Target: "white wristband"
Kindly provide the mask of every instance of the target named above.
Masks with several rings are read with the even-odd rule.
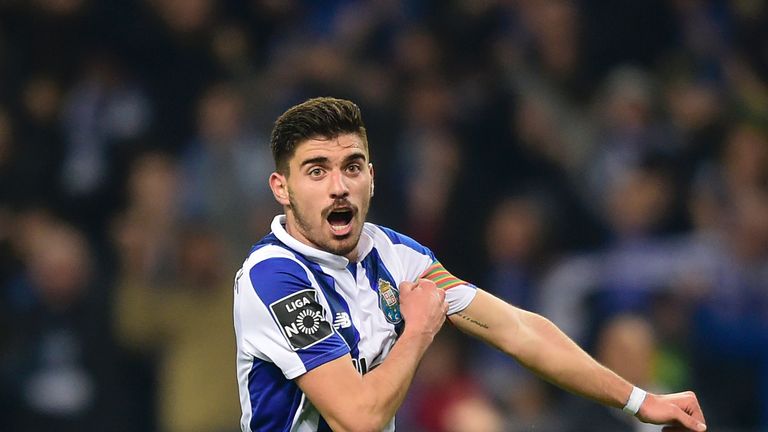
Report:
[[[635,386],[632,391],[626,404],[622,410],[633,415],[636,415],[645,399],[647,395],[647,392]]]

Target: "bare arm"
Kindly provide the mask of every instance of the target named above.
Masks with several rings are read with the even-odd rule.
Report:
[[[620,408],[625,405],[633,388],[631,384],[593,359],[551,322],[542,316],[517,308],[479,289],[476,297],[465,310],[450,316],[451,322],[463,331],[483,340],[515,358],[526,367],[541,377],[566,390],[610,406]],[[649,393],[637,416],[643,421],[659,424],[671,423],[684,426],[691,430],[703,431],[704,418],[693,393],[688,392],[672,395],[656,395]]]
[[[444,321],[447,310],[444,292],[436,288],[434,283],[422,280],[416,284],[405,282],[400,286],[401,311],[406,321],[405,330],[383,363],[365,375],[360,375],[353,366],[349,354],[314,369],[296,379],[297,384],[322,414],[334,431],[380,431],[394,416],[404,399],[421,358]]]

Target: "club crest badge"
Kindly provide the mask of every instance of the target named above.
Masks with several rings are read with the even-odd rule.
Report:
[[[393,324],[398,324],[403,320],[399,305],[399,291],[387,281],[383,279],[378,279],[378,287],[380,308],[384,313],[386,320]]]

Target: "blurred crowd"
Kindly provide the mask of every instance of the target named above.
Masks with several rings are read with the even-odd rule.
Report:
[[[370,221],[401,230],[432,249],[451,272],[517,305],[546,315],[607,366],[648,390],[696,390],[712,431],[768,431],[768,124],[768,4],[761,0],[327,0],[0,0],[0,430],[224,432],[238,429],[239,406],[235,379],[231,279],[253,243],[267,233],[272,216],[280,211],[266,185],[272,164],[268,143],[272,122],[284,109],[309,97],[330,95],[355,100],[363,111],[378,181]],[[507,358],[446,326],[425,358],[398,419],[400,430],[416,432],[658,431],[610,409],[570,396],[539,380]]]

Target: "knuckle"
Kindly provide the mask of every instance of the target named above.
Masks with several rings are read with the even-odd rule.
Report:
[[[422,279],[419,280],[419,284],[422,286],[432,288],[436,288],[436,284],[432,281],[431,280],[422,278]]]

